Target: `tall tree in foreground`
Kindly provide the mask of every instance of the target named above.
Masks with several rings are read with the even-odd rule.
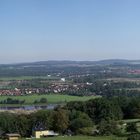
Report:
[[[64,133],[67,129],[69,125],[69,121],[68,112],[65,110],[59,108],[53,112],[53,125],[52,123],[53,127],[53,131],[54,130],[60,133]]]

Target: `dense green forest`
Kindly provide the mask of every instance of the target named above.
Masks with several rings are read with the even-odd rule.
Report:
[[[28,137],[32,135],[32,131],[36,129],[44,129],[55,130],[53,131],[58,132],[61,134],[65,134],[80,135],[78,134],[93,136],[102,136],[106,135],[106,136],[110,135],[123,136],[123,135],[127,136],[131,134],[139,134],[139,126],[138,128],[136,124],[140,122],[139,118],[140,116],[139,107],[140,109],[140,98],[112,97],[114,98],[102,98],[94,99],[87,101],[84,102],[80,101],[75,101],[67,103],[66,105],[62,107],[58,106],[53,110],[43,110],[29,114],[12,114],[7,112],[1,113],[0,114],[0,124],[1,132],[8,133],[20,133],[22,137]],[[126,124],[125,120],[129,120],[133,119],[137,119],[137,121],[135,122],[127,122]]]

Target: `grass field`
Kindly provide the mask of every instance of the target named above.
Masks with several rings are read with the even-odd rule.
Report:
[[[122,82],[140,82],[140,78],[106,78],[108,79],[103,79],[109,81]]]
[[[48,140],[126,140],[126,138],[121,138],[113,136],[107,136],[99,137],[85,136],[74,136],[70,137],[66,136],[63,137],[62,136],[58,137],[46,138]],[[41,140],[46,140],[44,138],[42,139],[38,139]]]
[[[18,80],[27,80],[38,79],[42,79],[53,80],[58,79],[58,77],[50,76],[52,77],[46,76],[21,76],[17,77],[0,77],[0,81],[5,81]]]
[[[84,97],[77,96],[61,95],[49,94],[51,95],[35,95],[19,96],[0,96],[0,101],[2,101],[8,98],[16,99],[21,100],[25,100],[25,104],[33,104],[35,100],[40,100],[42,98],[46,98],[49,104],[62,103],[68,102],[71,101],[86,101],[86,100],[98,98],[100,96],[82,96]]]

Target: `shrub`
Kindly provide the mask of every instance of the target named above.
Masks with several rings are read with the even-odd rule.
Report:
[[[140,134],[134,134],[130,136],[129,136],[127,140],[140,140]]]
[[[78,133],[84,135],[89,135],[89,136],[93,135],[93,127],[86,127],[78,129]]]

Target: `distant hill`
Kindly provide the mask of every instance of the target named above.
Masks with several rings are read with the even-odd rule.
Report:
[[[42,61],[30,63],[25,63],[25,65],[78,65],[76,64],[81,65],[104,65],[119,64],[140,64],[140,60],[133,60],[117,59],[106,59],[108,60],[93,61],[67,61],[69,60],[61,61],[52,61],[54,60],[50,61]]]
[[[109,60],[93,61],[42,61],[36,62],[26,63],[10,64],[0,65],[0,77],[7,77],[26,76],[45,76],[49,74],[58,75],[62,74],[62,76],[72,74],[72,73],[77,74],[81,74],[97,72],[102,70],[102,72],[105,68],[108,69],[108,66],[114,67],[113,66],[120,68],[120,66],[125,68],[129,67],[138,68],[140,69],[140,60],[132,60],[114,59],[107,59]]]
[[[120,65],[125,64],[140,64],[140,60],[133,60],[117,59],[106,59],[108,60],[92,61],[70,61],[66,60],[62,61],[56,61],[54,60],[50,61],[46,61],[30,62],[26,63],[10,64],[1,64],[0,66],[24,66],[28,67],[32,66],[30,67],[43,66],[61,66],[59,65],[64,66],[73,66],[88,65],[107,65],[122,64]]]

